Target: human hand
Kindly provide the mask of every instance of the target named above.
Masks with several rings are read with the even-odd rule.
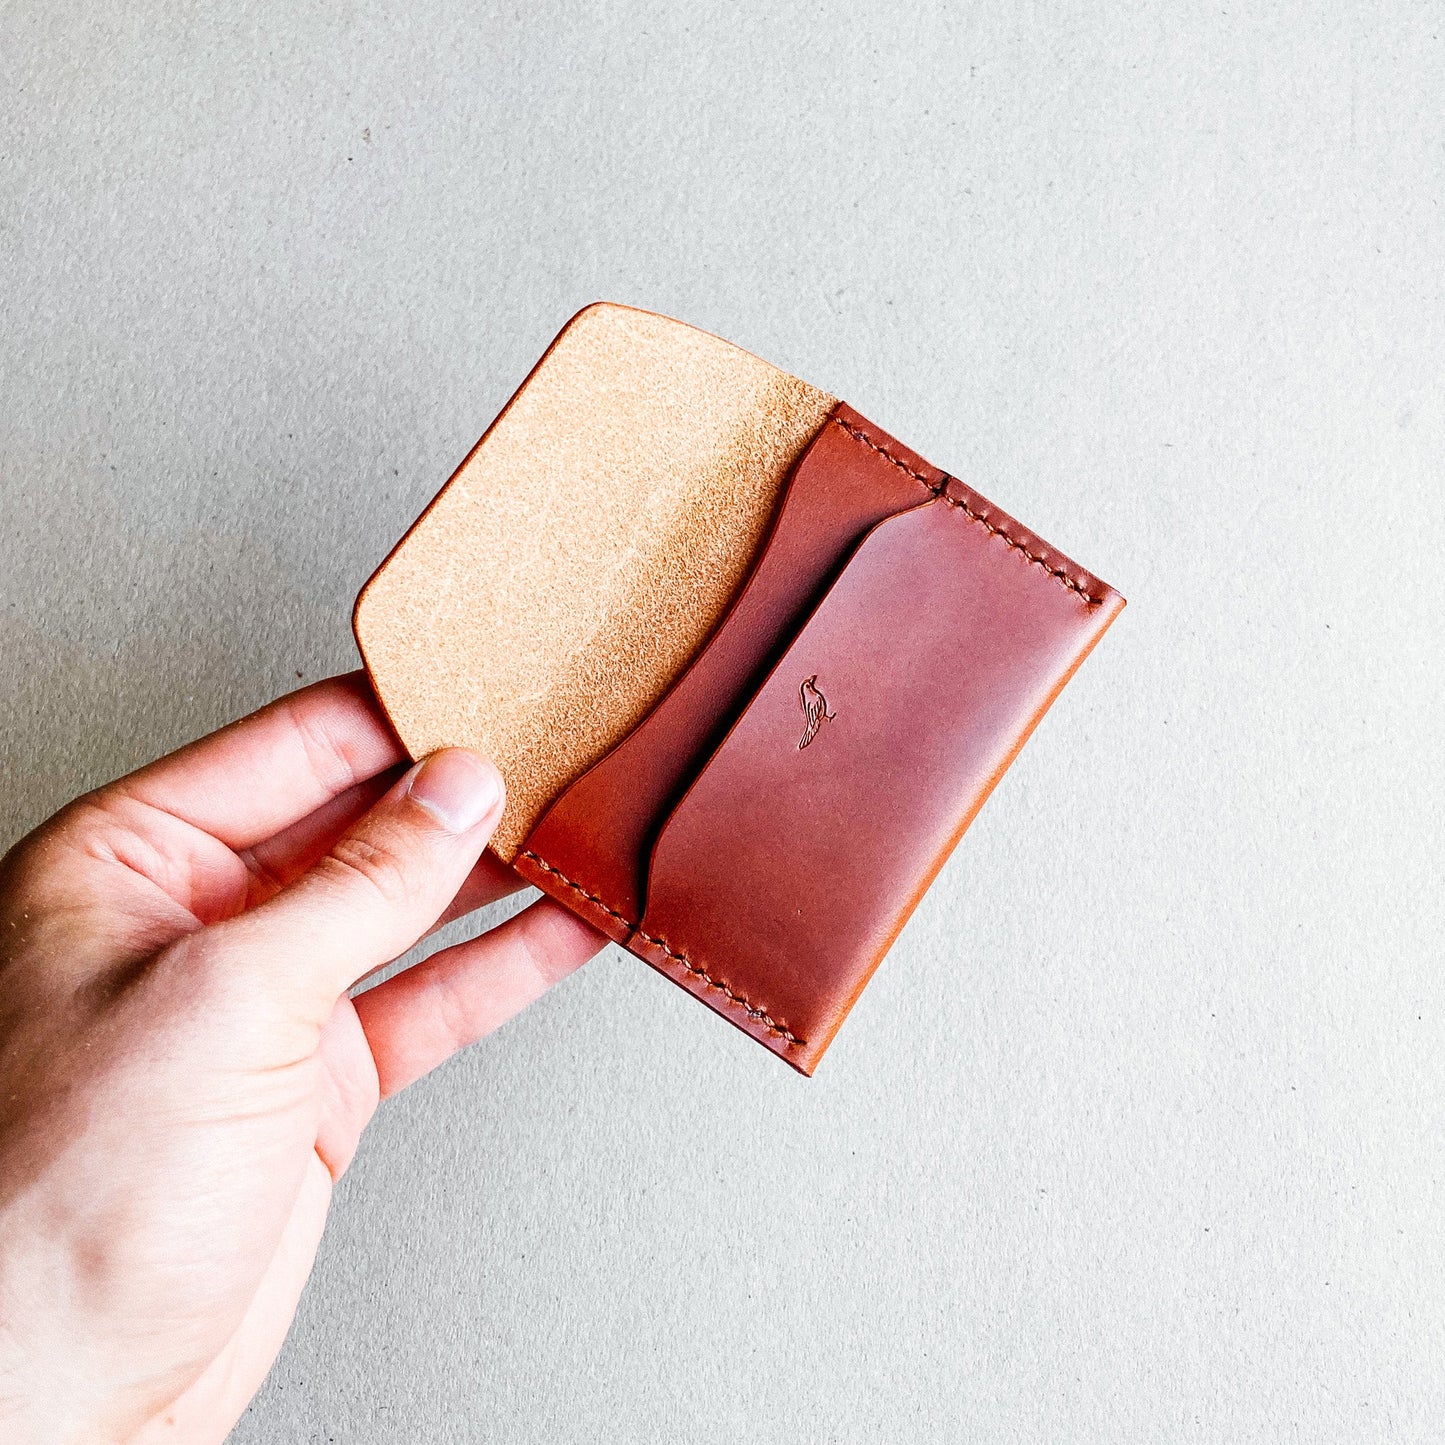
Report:
[[[550,900],[543,898],[483,937],[448,948],[352,1000],[346,991],[438,924],[522,886],[509,870],[481,853],[502,811],[501,777],[475,753],[447,750],[402,773],[403,754],[360,674],[313,685],[72,804],[22,841],[0,863],[0,1434],[7,1442],[222,1441],[277,1355],[312,1264],[333,1190],[379,1101],[495,1028],[599,950],[607,940]]]

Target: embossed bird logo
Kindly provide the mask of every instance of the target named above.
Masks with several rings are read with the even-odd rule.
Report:
[[[813,741],[825,720],[832,720],[836,714],[828,710],[826,698],[816,686],[817,678],[816,674],[802,681],[799,692],[801,706],[805,717],[805,728],[798,745],[798,750],[805,748]]]

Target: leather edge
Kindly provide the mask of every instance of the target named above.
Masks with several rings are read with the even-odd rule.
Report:
[[[626,947],[636,925],[597,895],[587,891],[524,844],[508,865],[528,882],[550,896],[615,942]]]
[[[943,472],[885,434],[879,437],[879,429],[846,403],[839,402],[828,419],[918,482],[920,486],[936,495],[944,495],[965,514],[1078,595],[1091,606],[1102,606],[1115,597],[1121,607],[1125,601],[1116,589],[1086,569],[981,494],[952,475]],[[942,481],[931,480],[929,472]]]
[[[1008,754],[960,820],[955,831],[936,857],[929,871],[920,877],[912,895],[898,914],[871,967],[856,976],[853,988],[835,1014],[830,1027],[809,1039],[809,1050],[815,1054],[814,1066],[831,1045],[856,1003],[899,937],[921,901],[1004,776],[1016,761],[1026,744],[1084,662],[1126,606],[1125,599],[1106,584],[1099,583],[1107,595],[1099,600],[1100,611],[1095,628],[1080,648],[1071,664],[1059,676],[1054,686],[1016,738]]]

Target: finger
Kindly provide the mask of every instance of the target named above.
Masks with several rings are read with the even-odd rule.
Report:
[[[312,868],[273,897],[236,918],[218,924],[201,936],[199,945],[234,969],[260,967],[295,984],[325,1020],[339,995],[365,973],[404,952],[434,924],[470,874],[502,811],[502,778],[491,763],[468,750],[450,749],[438,752],[407,772],[371,809],[358,819]]]
[[[315,865],[358,820],[395,784],[403,769],[394,767],[352,786],[271,837],[238,852],[238,857],[252,877],[251,893],[246,906],[251,907],[280,891]]]
[[[253,847],[303,818],[357,784],[405,761],[406,755],[379,706],[363,672],[328,679],[281,698],[253,714],[183,748],[110,785],[107,789],[178,817],[237,850]]]
[[[530,886],[513,870],[494,855],[484,851],[454,898],[423,936],[428,938],[449,924],[479,909]],[[394,960],[390,959],[374,966],[353,983],[364,984],[374,975],[384,971]]]
[[[388,791],[400,775],[400,769],[394,768],[353,787],[277,835],[238,855],[253,878],[245,907],[253,907],[276,894],[320,861],[355,822]],[[485,851],[431,931],[520,890],[526,882],[494,854]]]
[[[601,950],[609,940],[551,899],[543,897],[484,936],[443,950],[352,1000],[376,1062],[383,1098],[396,1092],[448,1059],[455,1051],[488,1035]]]
[[[530,886],[515,871],[489,851],[485,851],[481,856],[454,898],[435,923],[432,932],[479,909]]]

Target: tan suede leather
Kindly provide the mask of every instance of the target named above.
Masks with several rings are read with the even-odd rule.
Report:
[[[508,861],[548,801],[639,722],[719,621],[746,574],[793,462],[834,406],[832,398],[717,337],[651,313],[600,303],[574,317],[439,495],[362,590],[353,616],[356,637],[384,708],[414,757],[447,745],[475,747],[497,761],[507,783],[507,807],[492,846]]]
[[[975,813],[1073,671],[1125,604],[1119,595],[981,497],[826,395],[681,324],[610,307],[589,309],[572,322],[461,470],[364,591],[357,610],[357,635],[382,701],[414,755],[447,742],[489,747],[520,796],[495,847],[519,872],[806,1074],[811,1073],[873,970]],[[695,388],[735,371],[705,420],[690,427]],[[609,406],[647,423],[646,434],[607,423]],[[610,530],[597,537],[578,490],[605,512]],[[679,563],[678,537],[710,559],[705,567]],[[580,685],[589,707],[555,692]]]

